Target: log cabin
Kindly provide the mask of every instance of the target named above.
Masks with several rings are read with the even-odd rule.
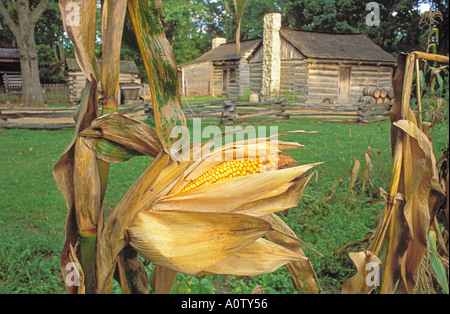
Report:
[[[179,66],[180,76],[180,85],[184,96],[195,96],[238,97],[242,96],[245,90],[250,88],[250,71],[248,59],[257,47],[261,45],[262,41],[261,39],[250,40],[241,42],[239,55],[237,55],[237,50],[236,43],[226,43],[226,38],[213,38],[212,49],[193,62]]]
[[[76,104],[81,98],[81,93],[84,87],[86,82],[86,78],[79,66],[75,58],[66,58],[66,70],[67,82],[69,89],[69,96],[70,102]],[[120,71],[119,84],[126,84],[135,83],[139,81],[138,75],[139,71],[134,61],[126,61],[122,60],[120,63]],[[102,63],[99,59],[99,62],[100,67]]]
[[[296,29],[281,27],[281,14],[275,13],[264,16],[264,31],[263,38],[241,42],[241,54],[236,57],[236,43],[224,43],[223,39],[215,39],[211,50],[192,63],[181,66],[181,86],[185,96],[198,95],[228,96],[230,97],[241,96],[246,89],[258,94],[263,101],[279,95],[293,96],[297,102],[318,103],[357,103],[361,97],[365,88],[374,87],[381,89],[391,89],[393,72],[396,61],[391,55],[362,34],[342,34],[306,31]]]
[[[2,92],[21,91],[22,83],[21,73],[20,56],[18,48],[0,48],[0,87]]]

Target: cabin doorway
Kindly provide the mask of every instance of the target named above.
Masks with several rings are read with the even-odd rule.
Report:
[[[351,68],[349,67],[340,67],[339,70],[338,81],[339,79],[338,96],[338,104],[349,104],[350,100],[350,86]]]
[[[223,71],[223,89],[222,89],[224,93],[228,91],[228,70],[226,69],[224,70]]]

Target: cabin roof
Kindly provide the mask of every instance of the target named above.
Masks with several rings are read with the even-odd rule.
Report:
[[[196,62],[209,61],[234,60],[238,60],[255,50],[262,41],[262,39],[252,39],[254,40],[240,41],[240,50],[239,57],[236,53],[237,51],[236,47],[236,43],[229,43],[223,44],[207,52],[196,60]]]
[[[134,61],[126,60],[121,60],[120,63],[120,72],[123,73],[130,73],[137,74],[140,72],[139,71]],[[74,72],[81,71],[81,70],[75,58],[66,58],[66,62],[68,71],[76,71]],[[98,60],[99,65],[101,66],[102,64],[102,60]]]
[[[354,34],[350,33],[342,34],[306,31],[288,28],[281,28],[280,35],[289,42],[303,54],[306,58],[321,59],[328,59],[347,60],[380,62],[395,63],[396,59],[368,38],[362,34]]]

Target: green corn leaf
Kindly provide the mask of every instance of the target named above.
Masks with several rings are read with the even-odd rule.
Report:
[[[128,0],[128,20],[125,24],[133,29],[144,63],[148,77],[151,91],[155,117],[156,131],[161,140],[165,149],[169,149],[172,144],[178,140],[170,137],[171,130],[177,126],[186,126],[186,122],[184,114],[182,110],[176,66],[173,54],[172,48],[166,37],[160,20],[161,2],[154,0],[145,0],[141,1],[133,0]]]
[[[127,161],[137,156],[141,156],[143,154],[119,144],[109,140],[102,138],[87,138],[86,143],[90,149],[92,149],[96,154],[97,158],[105,162],[112,163],[122,163]]]
[[[441,260],[438,256],[436,242],[436,234],[434,231],[430,231],[428,236],[431,250],[430,259],[431,257],[431,266],[436,275],[438,281],[440,285],[447,294],[449,294],[449,289],[447,277],[446,273],[445,268]]]

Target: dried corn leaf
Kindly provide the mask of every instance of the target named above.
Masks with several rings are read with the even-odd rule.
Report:
[[[152,290],[155,294],[168,294],[171,292],[173,284],[178,273],[178,272],[172,270],[156,264],[154,270],[150,279],[150,283]]]
[[[72,141],[67,148],[55,166],[52,171],[54,178],[66,202],[68,213],[66,221],[66,241],[61,254],[60,261],[61,269],[65,269],[66,265],[71,262],[69,257],[71,253],[71,248],[75,247],[79,237],[77,222],[80,218],[85,216],[77,213],[75,208],[74,183],[74,162],[75,144],[78,139],[78,134],[80,130],[86,128],[97,116],[98,109],[97,84],[95,80],[88,82],[82,92],[82,97],[80,107],[80,114]],[[67,287],[69,293],[74,294],[84,292],[84,290],[81,290],[76,286]],[[82,225],[87,226],[92,226],[91,218]],[[100,195],[101,199],[104,197]]]
[[[99,138],[103,138],[119,144],[142,154],[147,155],[155,158],[162,149],[162,145],[157,135],[151,126],[137,120],[125,116],[119,112],[115,112],[101,117],[92,122],[91,128],[86,129],[79,134],[83,136]]]
[[[119,75],[120,71],[120,53],[122,45],[122,37],[127,5],[127,0],[104,0],[102,3],[102,45],[103,56],[102,61],[102,71],[101,76],[103,96],[102,101],[104,113],[109,110],[117,110],[118,108]]]
[[[364,251],[357,253],[350,253],[349,256],[356,266],[358,271],[356,275],[351,278],[344,283],[342,291],[345,294],[367,294],[371,292],[376,286],[376,282],[371,282],[376,278],[371,278],[371,272],[374,272],[373,276],[379,276],[380,274],[376,270],[377,265],[381,264],[380,259],[376,255],[369,251]]]
[[[148,283],[148,278],[145,267],[135,251],[130,247],[126,247],[121,253],[118,261],[117,268],[122,294],[149,294]]]
[[[293,183],[289,185],[289,188],[282,193],[277,195],[268,197],[268,195],[264,195],[262,198],[252,202],[247,203],[239,207],[234,209],[233,212],[243,213],[248,215],[261,216],[270,214],[288,209],[297,206],[302,196],[304,189],[308,183],[315,173],[313,173],[305,178]]]
[[[208,267],[215,264],[259,238],[271,230],[271,225],[264,220],[240,214],[185,212],[169,211],[171,212],[142,212],[138,214],[128,229],[131,245],[143,256],[154,263],[173,270],[194,275],[200,273]]]
[[[281,231],[282,232],[274,231],[269,232],[266,236],[268,240],[282,246],[291,251],[295,252],[301,256],[305,256],[302,247],[295,234],[284,221],[275,214],[271,214],[263,217],[272,224],[273,229]],[[287,264],[287,268],[291,275],[291,278],[295,288],[299,293],[312,294],[318,293],[318,288],[313,275],[313,269],[309,261],[305,260],[301,260],[299,261],[294,261]]]
[[[101,241],[99,241],[98,268],[100,272],[99,289],[102,293],[106,293],[110,292],[110,282],[112,278],[118,256],[123,248],[127,245],[127,239],[126,231],[136,215],[142,210],[150,208],[157,200],[170,191],[170,190],[189,165],[189,163],[180,165],[170,160],[170,156],[162,151],[152,162],[142,175],[137,179],[113,211],[101,233]]]
[[[354,165],[352,171],[350,182],[346,193],[345,199],[347,199],[355,184],[358,177],[358,175],[360,168],[360,163],[358,159],[355,159]]]
[[[411,240],[409,241],[407,250],[402,260],[402,276],[403,280],[399,286],[399,292],[406,292],[410,293],[413,291],[415,284],[414,276],[426,252],[427,248],[428,231],[434,219],[430,211],[429,204],[430,194],[432,190],[446,195],[439,184],[436,164],[430,140],[413,122],[405,120],[400,120],[393,124],[408,134],[405,143],[410,144],[405,147],[404,162],[404,183],[406,204],[404,210],[404,215],[410,231]]]
[[[76,219],[79,233],[90,236],[95,235],[98,223],[98,218],[100,211],[101,204],[100,181],[98,171],[96,155],[91,151],[85,143],[85,138],[79,137],[75,143],[74,166],[74,202],[76,214]]]
[[[362,171],[363,181],[362,190],[363,194],[365,191],[366,185],[371,175],[372,166],[370,153],[369,152],[371,151],[369,151],[365,153],[365,165]]]
[[[59,6],[60,8],[62,21],[65,29],[69,37],[74,44],[75,56],[79,65],[81,70],[89,81],[91,79],[91,75],[96,81],[100,81],[100,68],[94,54],[92,52],[94,51],[95,39],[97,1],[75,0],[59,0]],[[84,21],[81,23],[81,18]]]
[[[254,276],[269,273],[290,262],[304,260],[308,260],[304,255],[300,255],[272,242],[263,239],[259,239],[238,251],[230,255],[225,259],[205,269],[204,273],[223,274],[229,274],[239,276]]]

